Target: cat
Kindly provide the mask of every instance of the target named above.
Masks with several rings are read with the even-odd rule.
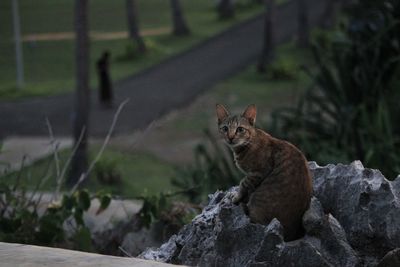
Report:
[[[290,143],[273,137],[262,130],[255,127],[256,115],[256,105],[249,105],[242,115],[231,115],[223,105],[217,104],[216,109],[219,131],[227,144],[232,149],[236,166],[246,175],[240,182],[238,192],[232,196],[232,202],[243,206],[251,221],[255,223],[268,224],[273,218],[277,218],[283,226],[285,240],[289,241],[299,238],[303,234],[302,219],[304,212],[308,209],[312,194],[312,181],[307,164],[306,158],[300,150]]]

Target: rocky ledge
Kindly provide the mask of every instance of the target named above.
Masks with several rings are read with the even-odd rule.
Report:
[[[358,160],[349,165],[335,165],[319,166],[314,162],[309,163],[314,183],[314,195],[309,210],[304,214],[303,221],[305,236],[295,241],[285,242],[282,235],[282,227],[276,218],[268,225],[252,224],[240,207],[231,203],[230,194],[238,188],[232,188],[226,192],[219,191],[210,196],[209,203],[200,214],[196,217],[177,234],[159,248],[148,249],[140,255],[141,258],[176,264],[207,266],[361,266],[399,266],[400,257],[400,237],[400,176],[392,182],[387,180],[379,171],[365,168]]]

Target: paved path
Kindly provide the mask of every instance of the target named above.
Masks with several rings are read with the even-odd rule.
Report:
[[[58,138],[52,143],[48,136],[42,137],[33,137],[27,136],[25,137],[12,137],[8,138],[3,141],[2,146],[0,153],[0,177],[3,173],[7,173],[10,171],[19,170],[22,166],[28,166],[38,159],[43,158],[53,153],[56,146],[59,151],[65,148],[71,147],[73,143],[71,138]]]
[[[174,57],[141,73],[128,78],[116,83],[115,99],[117,104],[130,97],[130,99],[120,116],[116,129],[115,134],[129,132],[146,127],[151,122],[167,112],[180,107],[186,105],[202,92],[218,82],[234,74],[256,59],[261,49],[263,28],[263,16],[258,16],[227,31],[195,47],[189,51]],[[59,96],[31,99],[15,102],[0,102],[0,139],[12,135],[47,135],[48,133],[44,117],[48,116],[56,136],[70,136],[73,116],[73,94]],[[292,1],[277,8],[275,30],[277,43],[281,43],[292,38],[296,30],[296,3]],[[102,136],[107,132],[115,110],[104,110],[99,107],[96,92],[92,92],[91,111],[89,128],[91,136]],[[321,17],[325,1],[310,0],[310,23],[315,24]]]

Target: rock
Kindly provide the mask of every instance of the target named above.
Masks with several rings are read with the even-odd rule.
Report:
[[[304,237],[290,242],[284,242],[282,234],[282,227],[278,220],[274,219],[268,225],[252,224],[244,213],[241,207],[231,204],[231,197],[238,187],[231,188],[226,192],[219,191],[210,196],[209,203],[197,217],[166,243],[159,248],[150,248],[140,255],[141,258],[176,264],[207,266],[346,266],[376,266],[381,258],[380,266],[398,266],[399,255],[400,239],[400,176],[393,182],[387,180],[379,171],[364,168],[358,160],[349,165],[329,165],[321,167],[314,162],[309,163],[314,182],[314,195],[309,208],[303,215]]]
[[[314,162],[310,162],[309,166],[314,179],[314,194],[320,201],[325,211],[331,213],[339,222],[345,230],[347,238],[352,246],[357,250],[362,257],[365,257],[365,262],[370,261],[370,257],[381,259],[387,252],[400,246],[400,180],[399,176],[394,182],[389,181],[377,170],[364,168],[360,161],[356,161],[349,165],[328,165],[323,167],[319,166]]]
[[[184,217],[193,216],[198,213],[201,209],[198,205],[194,205],[180,202],[173,202],[168,210],[162,212],[157,221],[153,223],[147,228],[141,221],[140,215],[136,215],[137,219],[135,223],[137,227],[129,227],[130,224],[132,226],[132,221],[120,227],[115,227],[114,232],[118,233],[119,240],[123,240],[117,243],[120,244],[126,254],[136,256],[143,252],[148,247],[155,246],[159,246],[168,241],[171,236],[177,233],[182,227],[182,218]],[[107,232],[106,237],[110,236]]]
[[[169,239],[171,235],[165,236],[164,230],[168,229],[168,225],[166,225],[162,222],[158,222],[153,224],[148,228],[143,225],[139,214],[138,214],[119,222],[112,228],[102,232],[96,233],[93,236],[93,243],[97,251],[104,254],[123,256],[130,256],[135,257],[144,251],[147,247],[154,246],[159,246]]]
[[[266,266],[355,266],[359,262],[355,252],[347,242],[344,231],[334,217],[324,214],[321,205],[317,199],[313,197],[309,210],[304,214],[303,223],[307,234],[301,239],[285,243],[282,237],[282,229],[278,221],[275,219],[268,225],[264,239],[256,258],[257,264],[263,263]]]
[[[391,251],[386,254],[383,258],[378,265],[378,267],[396,267],[400,266],[400,248],[398,248],[396,249]]]
[[[165,244],[158,249],[149,249],[138,257],[165,262],[195,266],[286,266],[354,266],[359,262],[356,254],[347,242],[345,233],[338,222],[331,216],[325,215],[320,204],[315,197],[312,201],[312,205],[304,218],[305,224],[311,231],[304,237],[298,240],[286,243],[283,238],[282,227],[278,220],[274,219],[269,225],[263,225],[250,223],[249,219],[244,213],[241,207],[232,204],[230,198],[232,192],[238,188],[233,188],[226,193],[218,192],[211,196],[209,205],[190,224],[185,226],[178,234],[174,236]]]
[[[129,255],[133,256],[133,257],[138,255],[145,250],[146,247],[157,245],[162,245],[162,243],[159,239],[155,238],[152,229],[148,229],[144,227],[138,231],[134,232],[130,232],[126,234],[122,242],[121,246]]]

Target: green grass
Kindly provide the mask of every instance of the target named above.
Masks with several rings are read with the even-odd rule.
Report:
[[[181,132],[189,131],[190,132],[194,130],[192,129],[204,129],[208,127],[209,117],[209,116],[208,112],[197,112],[193,114],[191,114],[188,116],[180,116],[175,120],[174,121],[173,126],[176,131]]]
[[[12,30],[11,1],[1,1],[0,6],[0,31],[2,35],[0,42],[0,99],[15,99],[23,97],[50,95],[74,91],[74,44],[73,40],[24,42],[23,47],[25,79],[26,83],[24,89],[17,89],[15,82],[15,66]],[[91,87],[95,88],[97,84],[94,67],[95,62],[106,49],[112,52],[112,64],[111,71],[113,80],[118,80],[158,63],[166,58],[185,50],[238,22],[262,12],[264,6],[260,5],[245,6],[239,9],[235,19],[227,21],[218,21],[213,0],[181,0],[189,27],[191,28],[192,34],[186,37],[175,37],[169,34],[146,37],[146,41],[149,46],[149,53],[144,56],[135,58],[129,61],[121,61],[115,60],[125,53],[126,47],[131,43],[127,40],[91,41]],[[20,0],[21,26],[22,34],[62,32],[71,32],[73,28],[73,0]],[[90,31],[105,32],[126,31],[125,0],[96,0],[90,1]],[[169,28],[171,24],[169,2],[164,0],[138,0],[140,26],[142,30],[150,29]]]
[[[175,174],[175,166],[164,162],[153,155],[142,153],[135,153],[129,154],[110,149],[106,149],[99,163],[111,160],[115,163],[115,168],[121,176],[121,183],[111,185],[101,184],[93,171],[84,187],[89,189],[93,193],[101,190],[127,198],[136,198],[140,196],[145,192],[151,194],[155,194],[159,192],[174,189],[170,182],[170,178]],[[21,178],[20,180],[30,191],[36,186],[44,176],[50,165],[51,178],[39,190],[52,192],[56,187],[56,166],[52,155],[36,162],[30,166],[25,168],[21,172],[17,171],[1,177],[0,179],[8,183],[15,183],[19,174]],[[64,166],[72,150],[67,149],[60,153],[60,166]],[[96,146],[90,149],[90,156],[92,161],[99,148]]]
[[[289,43],[277,47],[275,62],[272,62],[272,66],[278,66],[283,65],[293,73],[294,77],[291,79],[278,79],[270,78],[268,69],[266,74],[257,73],[255,65],[251,65],[234,77],[216,86],[215,91],[215,96],[217,100],[224,103],[228,101],[227,105],[240,106],[253,103],[270,109],[282,104],[281,100],[285,101],[290,100],[290,96],[297,95],[298,92],[303,90],[310,83],[310,79],[305,72],[301,70],[301,65],[311,65],[311,53],[307,50],[297,48],[294,43]]]

